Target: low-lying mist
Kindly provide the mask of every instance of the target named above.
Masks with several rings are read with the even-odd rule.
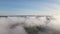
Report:
[[[24,17],[0,17],[0,34],[60,34],[59,31],[60,33],[60,26],[59,28],[60,24],[60,16],[28,16]]]

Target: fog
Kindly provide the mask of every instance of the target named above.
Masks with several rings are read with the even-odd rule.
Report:
[[[30,34],[26,31],[25,26],[26,28],[30,28],[34,27],[38,26],[38,28],[41,27],[42,27],[43,31],[42,33],[39,29],[37,33],[38,34],[60,34],[59,31],[60,33],[60,26],[59,28],[60,24],[60,16],[58,15],[59,16],[53,15],[55,16],[38,16],[40,17],[34,16],[32,16],[20,17],[15,16],[17,17],[14,16],[14,17],[7,16],[9,17],[0,17],[0,34]],[[34,33],[36,34],[36,32]],[[34,29],[35,29],[36,28],[34,28]],[[41,29],[42,28],[40,28],[40,29]],[[44,28],[44,29],[43,30],[43,28]]]

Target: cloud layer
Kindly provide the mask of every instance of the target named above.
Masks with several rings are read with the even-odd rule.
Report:
[[[45,30],[46,34],[47,34],[48,31],[50,34],[50,31],[54,32],[56,31],[55,30],[59,32],[60,32],[60,26],[59,28],[60,24],[60,23],[59,19],[60,21],[59,16],[60,18],[59,14],[57,17],[55,14],[54,18],[56,19],[51,19],[51,17],[40,17],[42,16],[38,17],[31,17],[33,16],[29,17],[30,16],[24,17],[0,17],[0,34],[27,34],[26,29],[25,31],[24,27],[30,28],[28,27],[32,27],[39,26],[37,27],[41,26],[45,28],[46,28],[46,32]],[[39,32],[43,34],[45,32]],[[11,28],[12,27],[14,28]],[[51,31],[51,29],[52,29],[52,30]],[[54,31],[53,31],[53,30],[54,30]]]

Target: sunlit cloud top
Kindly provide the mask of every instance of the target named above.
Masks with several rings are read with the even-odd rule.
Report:
[[[47,15],[56,14],[60,13],[60,0],[0,0],[0,15]]]

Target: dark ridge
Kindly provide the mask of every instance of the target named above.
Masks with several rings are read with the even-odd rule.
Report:
[[[0,17],[25,17],[29,16],[30,17],[35,17],[33,16],[38,17],[52,17],[48,15],[0,15]]]
[[[1,17],[9,17],[7,16],[0,16]]]

